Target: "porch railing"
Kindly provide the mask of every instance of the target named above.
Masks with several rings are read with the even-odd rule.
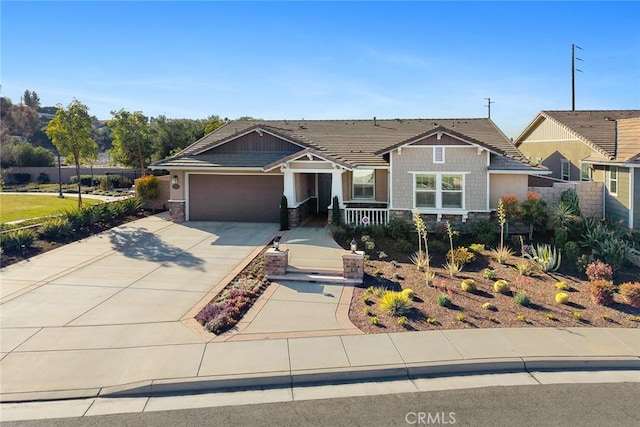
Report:
[[[385,208],[345,208],[345,223],[351,225],[362,225],[366,226],[371,225],[387,225],[389,218],[389,210]]]

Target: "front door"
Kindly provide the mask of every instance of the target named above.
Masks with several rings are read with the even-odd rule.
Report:
[[[331,198],[332,188],[332,175],[327,173],[319,173],[318,176],[318,213],[328,213],[328,208],[332,202]]]

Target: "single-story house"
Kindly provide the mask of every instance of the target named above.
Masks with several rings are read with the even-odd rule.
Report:
[[[320,213],[330,218],[333,198],[337,197],[342,216],[347,223],[385,223],[393,216],[409,219],[414,208],[437,222],[444,218],[459,222],[488,217],[501,195],[512,192],[522,198],[526,196],[528,174],[548,174],[547,168],[529,164],[523,155],[490,119],[406,119],[374,120],[245,120],[231,121],[197,141],[176,155],[153,164],[150,168],[169,170],[172,180],[169,208],[171,218],[177,221],[211,220],[230,221],[279,222],[281,196],[286,195],[291,226],[295,226],[307,216]]]
[[[552,172],[552,177],[567,181],[595,181],[604,183],[606,189],[604,197],[604,207],[605,217],[612,221],[621,223],[627,228],[637,228],[640,223],[640,171],[636,171],[640,166],[640,110],[588,110],[584,111],[542,111],[538,115],[513,142],[530,161],[548,167]]]

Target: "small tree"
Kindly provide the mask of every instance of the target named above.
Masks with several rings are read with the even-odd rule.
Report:
[[[289,220],[288,205],[288,201],[284,193],[281,199],[280,210],[280,229],[281,231],[290,229],[289,228]]]
[[[75,99],[65,108],[61,108],[57,110],[55,118],[50,121],[47,126],[46,133],[61,154],[65,156],[69,162],[74,164],[76,169],[76,175],[80,177],[80,167],[81,163],[97,158],[97,144],[91,137],[92,125],[87,106]],[[78,207],[82,207],[81,188],[81,180],[78,180]]]
[[[340,209],[339,204],[339,200],[337,196],[333,196],[332,207],[332,224],[335,225],[339,225],[341,222]]]
[[[523,218],[530,224],[530,228],[529,239],[532,239],[532,234],[534,230],[541,230],[545,228],[548,220],[548,217],[545,204],[538,193],[528,191],[526,200],[521,204]]]
[[[152,174],[144,176],[136,181],[135,186],[136,193],[143,203],[145,203],[157,200],[160,198],[160,184],[158,178]]]

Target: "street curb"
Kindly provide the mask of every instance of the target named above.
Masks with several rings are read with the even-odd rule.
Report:
[[[181,394],[194,394],[211,392],[263,388],[276,388],[311,385],[320,383],[335,384],[354,382],[362,382],[441,377],[476,374],[505,373],[527,373],[539,371],[637,370],[640,375],[640,357],[610,356],[612,357],[555,357],[476,359],[419,363],[382,365],[332,369],[289,371],[243,375],[233,375],[149,380],[97,389],[65,390],[34,392],[10,393],[0,396],[1,403],[79,399],[102,397],[145,397]]]

